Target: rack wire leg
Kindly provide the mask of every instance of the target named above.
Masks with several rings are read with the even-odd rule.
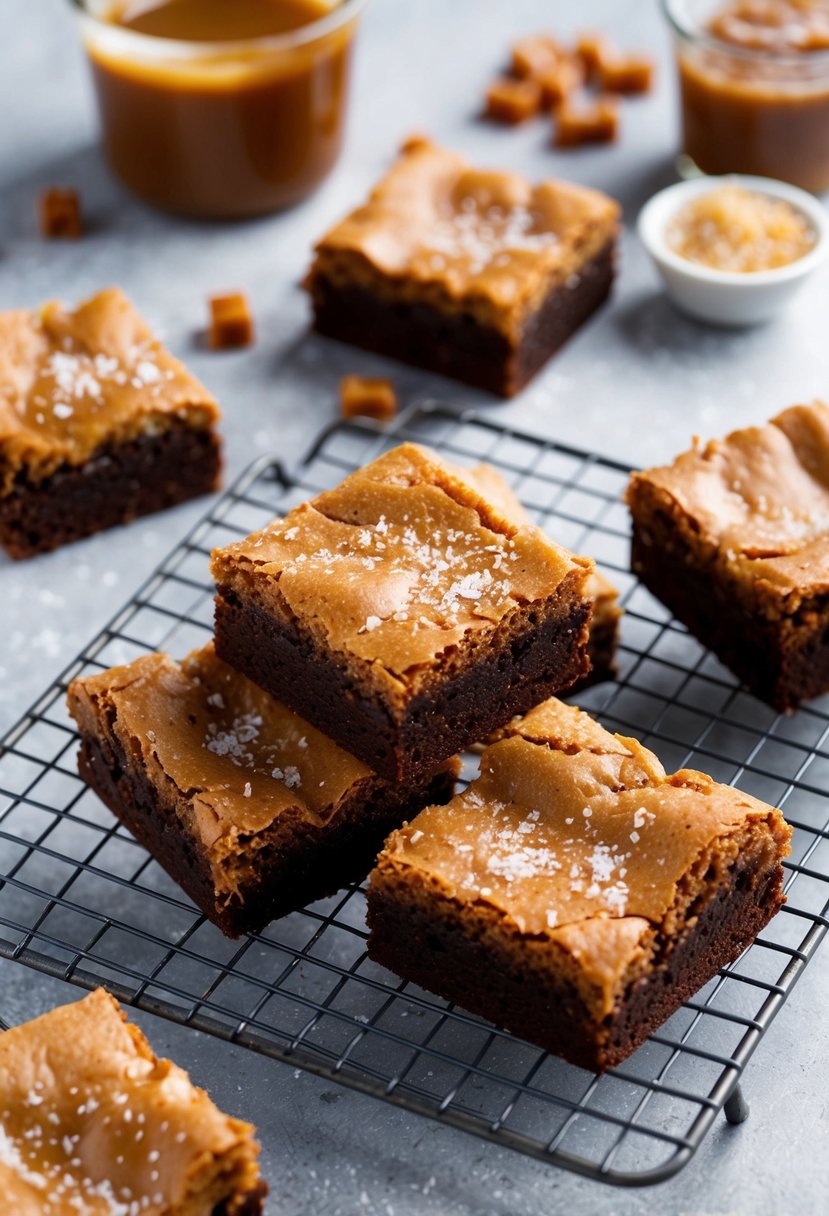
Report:
[[[740,1082],[735,1085],[724,1105],[724,1112],[727,1122],[732,1125],[738,1125],[748,1118],[750,1111],[750,1107],[743,1093]]]

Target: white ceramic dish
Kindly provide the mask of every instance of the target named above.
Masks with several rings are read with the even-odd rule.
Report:
[[[675,184],[654,195],[642,209],[638,222],[639,236],[663,279],[669,295],[678,308],[694,317],[716,325],[740,327],[768,321],[782,308],[829,253],[829,221],[825,207],[818,198],[792,185],[768,178],[737,174],[726,177],[700,177]],[[806,255],[782,267],[758,272],[720,271],[683,258],[669,248],[666,238],[666,230],[671,219],[685,204],[720,187],[727,182],[787,202],[806,216],[815,232],[815,245]]]

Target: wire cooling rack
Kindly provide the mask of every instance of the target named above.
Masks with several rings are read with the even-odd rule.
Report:
[[[827,929],[829,888],[829,711],[824,701],[783,718],[749,696],[635,581],[628,571],[628,518],[619,499],[629,472],[623,465],[507,429],[488,418],[420,406],[383,434],[370,424],[342,423],[324,433],[297,472],[288,477],[274,461],[259,462],[234,485],[6,738],[0,751],[0,954],[84,987],[103,983],[126,1003],[145,1008],[549,1162],[617,1185],[663,1182],[687,1163],[723,1106],[735,1122],[742,1116],[737,1083],[745,1064]],[[506,476],[536,520],[557,540],[593,556],[622,590],[625,608],[618,680],[595,686],[578,699],[612,728],[643,738],[670,768],[696,767],[780,806],[795,827],[793,855],[787,864],[788,904],[751,947],[688,1002],[623,1065],[600,1078],[577,1069],[392,976],[366,958],[363,888],[355,887],[285,918],[239,942],[227,941],[194,907],[83,785],[75,772],[77,737],[63,707],[67,681],[162,647],[179,657],[211,635],[212,591],[207,565],[210,549],[246,534],[404,439],[426,440],[454,461],[490,461]]]

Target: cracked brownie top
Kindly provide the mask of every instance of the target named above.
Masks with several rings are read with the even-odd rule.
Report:
[[[217,860],[233,853],[244,840],[264,832],[287,813],[323,826],[360,781],[375,779],[369,768],[222,661],[209,644],[179,664],[165,654],[151,654],[99,675],[74,680],[69,691],[70,710],[84,733],[97,734],[96,720],[105,720],[127,754],[140,760],[151,781],[175,785],[191,831]]]
[[[221,1205],[228,1213],[259,1210],[250,1200],[261,1191],[252,1126],[225,1114],[171,1061],[157,1058],[140,1030],[127,1022],[116,1001],[100,988],[81,1001],[67,1005],[0,1035],[0,1190],[6,1211],[22,1216],[144,1216],[166,1213],[176,1216],[210,1216]]]
[[[619,204],[598,191],[560,180],[548,180],[536,185],[514,173],[474,168],[464,157],[417,136],[406,143],[397,162],[375,188],[366,203],[332,228],[318,243],[311,273],[351,279],[387,294],[424,295],[433,304],[450,308],[471,308],[481,320],[510,331],[559,282],[565,287],[581,266],[617,235]]]
[[[656,948],[657,940],[682,931],[698,899],[726,880],[735,859],[757,847],[766,854],[785,856],[791,832],[779,811],[740,791],[714,782],[708,775],[686,769],[668,776],[656,757],[636,741],[609,733],[586,714],[552,698],[506,728],[502,740],[491,745],[482,755],[480,776],[446,806],[428,808],[389,839],[378,863],[380,871],[416,872],[423,884],[461,905],[471,905],[504,919],[515,934],[548,940],[561,948],[603,995],[604,1012],[609,1012],[618,980]]]
[[[327,648],[346,653],[383,674],[386,683],[406,688],[426,669],[454,662],[459,649],[472,645],[513,614],[531,612],[533,604],[553,598],[566,582],[571,598],[581,597],[593,564],[553,543],[534,524],[517,525],[461,471],[419,445],[403,444],[258,533],[213,553],[212,572],[219,586],[249,597],[285,622],[298,622]]]
[[[177,424],[200,428],[212,426],[220,416],[214,397],[162,346],[121,291],[113,287],[100,292],[70,312],[57,302],[49,302],[38,311],[18,310],[0,313],[0,492],[7,491],[20,471],[31,481],[43,480],[64,464],[81,465],[102,447],[162,432]]]
[[[647,512],[654,509],[668,514],[702,561],[719,564],[740,579],[784,595],[794,592],[812,594],[829,589],[829,407],[820,402],[788,408],[766,424],[734,431],[725,438],[702,445],[698,441],[671,464],[633,474],[627,498],[640,526],[647,528]]]

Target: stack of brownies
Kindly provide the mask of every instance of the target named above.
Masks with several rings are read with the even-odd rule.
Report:
[[[445,803],[454,792],[458,753],[587,673],[590,561],[570,554],[527,523],[509,522],[507,488],[490,469],[465,475],[418,446],[403,445],[253,536],[213,554],[212,571],[218,584],[215,641],[179,663],[159,653],[71,685],[68,702],[82,732],[81,774],[214,922],[231,936],[260,928],[271,919],[337,890],[368,871],[389,832],[429,804]],[[505,505],[500,508],[483,493],[494,478]]]
[[[375,866],[368,890],[369,954],[402,975],[580,1064],[602,1069],[622,1059],[690,994],[743,949],[781,904],[781,864],[791,833],[778,811],[696,772],[667,775],[656,758],[634,741],[609,734],[585,715],[553,698],[588,676],[591,613],[602,605],[596,660],[607,661],[619,614],[611,590],[597,581],[592,562],[561,548],[526,520],[511,491],[491,469],[461,470],[416,444],[403,444],[258,532],[213,554],[212,569],[218,588],[214,642],[179,663],[159,653],[70,685],[69,703],[82,735],[80,771],[118,816],[221,929],[234,936],[347,885]],[[478,780],[453,798],[458,752],[486,739]]]

